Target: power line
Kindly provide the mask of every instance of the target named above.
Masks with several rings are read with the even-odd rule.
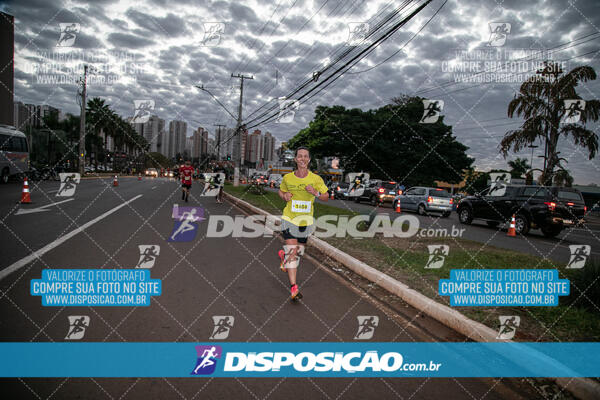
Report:
[[[444,2],[438,9],[417,32],[394,53],[380,63],[373,66],[362,71],[354,72],[346,72],[349,74],[359,74],[370,71],[380,66],[395,56],[409,44],[412,40],[416,38],[419,34],[435,17],[444,6],[448,2],[445,0]]]

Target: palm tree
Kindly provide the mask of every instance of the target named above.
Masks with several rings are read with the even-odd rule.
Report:
[[[106,160],[107,146],[107,139],[110,134],[111,115],[112,111],[103,99],[96,97],[89,100],[87,104],[86,115],[86,121],[91,127],[92,134],[99,137],[100,132],[103,132],[104,136],[103,143],[104,141],[103,150]],[[98,159],[97,148],[96,150],[96,163]]]
[[[564,169],[558,169],[554,175],[554,185],[558,186],[562,186],[571,187],[573,184],[574,180],[572,176],[570,174],[568,170]]]
[[[512,178],[521,178],[531,167],[528,162],[526,158],[516,158],[516,159],[508,162],[509,167],[511,168],[510,172]]]
[[[594,132],[585,128],[586,121],[598,121],[600,114],[600,100],[586,100],[584,109],[580,111],[579,123],[562,123],[566,113],[565,100],[582,100],[576,91],[578,83],[596,79],[596,74],[593,68],[588,66],[577,67],[565,74],[557,63],[546,62],[544,68],[537,73],[543,77],[532,76],[520,86],[520,90],[510,102],[508,106],[508,116],[512,118],[515,114],[526,119],[520,128],[506,133],[500,144],[500,150],[505,158],[510,150],[517,152],[538,140],[545,142],[545,165],[540,178],[540,182],[545,185],[551,185],[555,171],[560,162],[557,148],[560,137],[570,138],[576,146],[582,147],[587,153],[589,159],[594,158],[598,147],[598,137]]]

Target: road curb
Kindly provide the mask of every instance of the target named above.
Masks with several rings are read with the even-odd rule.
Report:
[[[415,308],[454,330],[475,341],[482,342],[510,342],[496,339],[497,333],[490,328],[476,321],[472,320],[459,312],[447,306],[433,300],[391,277],[325,242],[311,235],[309,243],[327,256],[342,264],[356,273],[396,295]],[[600,384],[588,378],[551,378],[561,387],[579,398],[584,399],[600,398]],[[228,193],[224,192],[225,197],[234,203],[256,214],[271,216],[273,215]]]

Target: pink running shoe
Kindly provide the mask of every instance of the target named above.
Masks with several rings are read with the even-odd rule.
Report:
[[[300,299],[302,298],[302,294],[301,294],[297,285],[295,283],[291,288],[291,300],[295,300]]]

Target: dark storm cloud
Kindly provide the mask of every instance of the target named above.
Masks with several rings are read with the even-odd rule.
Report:
[[[161,36],[175,37],[184,34],[187,30],[185,20],[171,13],[163,18],[158,18],[136,10],[136,9],[131,8],[124,14],[136,24],[146,30],[146,34]]]
[[[141,48],[151,46],[156,43],[153,40],[139,36],[122,33],[112,33],[108,35],[108,42],[116,48],[121,48],[125,49],[134,48]]]
[[[214,94],[234,113],[239,97],[239,80],[230,77],[231,73],[253,74],[255,79],[245,82],[244,115],[248,115],[270,98],[285,96],[324,64],[325,59],[346,49],[328,38],[348,37],[348,22],[368,21],[376,14],[379,18],[400,5],[395,3],[358,1],[330,0],[283,2],[269,21],[278,2],[261,3],[260,10],[240,1],[231,1],[153,0],[127,3],[123,13],[114,13],[117,1],[75,2],[74,7],[65,7],[64,3],[41,0],[23,0],[0,7],[16,17],[15,44],[20,60],[15,63],[15,98],[31,103],[47,103],[77,114],[75,98],[77,87],[73,85],[50,86],[35,83],[36,75],[29,66],[44,62],[44,54],[29,54],[55,50],[60,33],[58,22],[77,22],[82,25],[73,49],[86,51],[121,50],[132,54],[147,67],[146,73],[137,75],[137,84],[90,87],[90,95],[111,98],[110,105],[125,117],[131,115],[133,99],[154,98],[161,118],[187,120],[191,129],[200,123],[232,122],[227,113],[220,108],[209,95],[193,87],[198,82],[214,88]],[[506,117],[507,104],[519,88],[520,82],[482,84],[460,83],[422,93],[423,88],[433,88],[454,80],[453,73],[442,71],[442,61],[455,58],[455,49],[485,48],[489,35],[489,22],[509,22],[512,28],[505,47],[510,48],[549,48],[597,30],[600,22],[596,1],[582,0],[569,4],[559,0],[526,2],[521,0],[449,1],[433,22],[396,56],[386,62],[429,18],[441,4],[441,0],[435,0],[413,20],[344,76],[302,106],[292,124],[271,123],[258,128],[271,131],[279,140],[287,140],[310,122],[317,105],[342,105],[366,110],[380,107],[403,93],[444,100],[444,121],[453,127],[456,137],[470,147],[469,154],[477,156],[476,166],[483,169],[506,167],[506,161],[498,155],[497,145],[505,132],[519,126]],[[579,182],[597,181],[597,158],[592,165],[576,152],[567,165]],[[201,47],[205,22],[225,22],[225,32],[219,47]],[[556,58],[565,59],[598,49],[597,40],[556,53]],[[600,97],[600,81],[580,85],[578,92],[587,99]],[[569,68],[588,62],[600,72],[600,60],[593,55],[569,61]],[[570,154],[575,150],[565,144],[563,153]],[[530,157],[530,152],[507,157]]]

